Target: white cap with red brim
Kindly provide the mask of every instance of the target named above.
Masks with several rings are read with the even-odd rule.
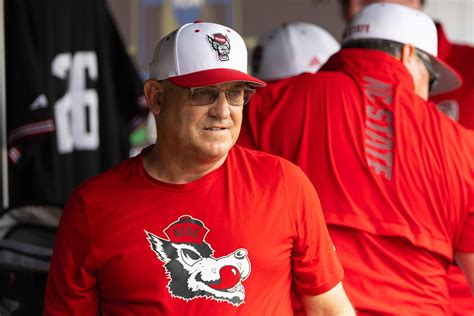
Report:
[[[187,87],[201,87],[215,85],[229,82],[242,81],[256,87],[264,87],[266,83],[247,74],[247,51],[244,41],[237,32],[228,27],[213,23],[196,22],[184,25],[163,38],[157,45],[150,68],[150,78],[161,80],[167,79],[178,86]]]

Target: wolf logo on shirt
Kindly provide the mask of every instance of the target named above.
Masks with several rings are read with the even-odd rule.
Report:
[[[168,290],[172,296],[188,301],[200,297],[210,298],[219,301],[224,301],[237,306],[243,303],[245,298],[245,290],[242,283],[249,276],[251,268],[246,249],[241,248],[223,257],[213,258],[214,249],[203,239],[209,231],[200,220],[184,215],[163,230],[168,239],[161,238],[149,232],[145,231],[152,250],[156,253],[158,257],[164,264],[163,266],[169,279]]]

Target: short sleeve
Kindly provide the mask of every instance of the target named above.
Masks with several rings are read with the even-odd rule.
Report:
[[[316,192],[312,184],[300,168],[288,163],[282,165],[284,170],[286,184],[289,210],[295,223],[295,236],[292,254],[293,284],[295,291],[300,294],[307,295],[319,295],[329,290],[339,283],[343,277],[343,270],[328,232],[322,211],[320,202]]]
[[[466,252],[474,252],[474,211],[470,213],[469,213],[466,219],[462,228],[460,236],[455,245],[455,251]]]
[[[77,195],[73,193],[68,202],[63,212],[57,231],[51,264],[46,288],[45,299],[44,315],[91,315],[96,316],[98,311],[98,298],[96,277],[91,257],[91,232],[87,217],[84,212],[85,207],[83,202]]]

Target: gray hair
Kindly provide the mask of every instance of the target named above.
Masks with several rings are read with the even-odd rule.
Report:
[[[342,48],[359,48],[377,50],[383,51],[397,58],[401,56],[401,50],[404,44],[398,42],[382,39],[362,39],[358,40],[353,40],[346,43],[342,45]]]

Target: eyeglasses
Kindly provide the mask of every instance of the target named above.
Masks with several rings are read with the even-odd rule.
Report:
[[[195,105],[208,105],[214,103],[218,97],[221,91],[223,92],[229,105],[236,106],[242,106],[248,103],[253,95],[255,94],[256,90],[248,87],[241,87],[225,90],[215,87],[197,87],[193,88],[189,88],[190,94],[190,98],[194,106]]]
[[[429,73],[430,76],[429,81],[429,91],[432,91],[437,85],[440,79],[440,74],[435,71],[431,60],[429,56],[425,53],[418,50],[416,50],[417,55],[427,69]]]

